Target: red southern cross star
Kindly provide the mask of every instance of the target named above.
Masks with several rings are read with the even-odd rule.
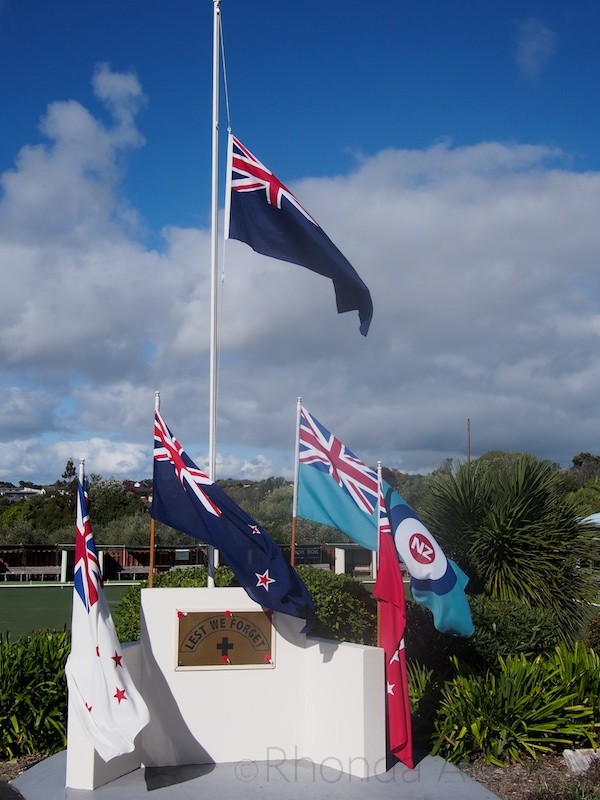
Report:
[[[257,526],[259,525],[252,525],[248,527],[250,527],[252,534],[259,535],[261,535],[261,532],[259,527]]]
[[[99,645],[96,645],[96,656],[99,657],[100,657],[100,652]]]
[[[90,714],[92,711],[92,706],[85,703],[85,707]]]
[[[269,576],[269,571],[267,568],[263,574],[255,573],[258,580],[256,586],[262,586],[268,592],[269,588],[269,584],[276,582],[277,581]]]
[[[114,656],[110,657],[115,661],[115,666],[118,667],[122,666],[122,655],[118,654],[116,650]]]
[[[113,697],[117,700],[119,705],[122,700],[126,700],[127,699],[125,690],[124,689],[120,689],[116,686],[116,692],[114,696]]]

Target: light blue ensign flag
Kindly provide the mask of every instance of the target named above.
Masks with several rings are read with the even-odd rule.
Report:
[[[300,415],[297,516],[335,527],[352,539],[368,549],[377,550],[378,542],[377,497],[378,487],[376,472],[368,467],[316,420],[306,409],[302,407]],[[435,627],[442,632],[470,637],[474,631],[470,609],[465,589],[469,579],[456,563],[446,557],[438,543],[403,498],[384,481],[385,500],[397,550],[411,577],[411,589],[414,599],[432,612]]]

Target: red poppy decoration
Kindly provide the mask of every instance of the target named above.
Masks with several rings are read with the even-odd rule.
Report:
[[[230,664],[231,662],[230,658],[229,657],[224,655],[224,656],[221,657],[221,664]]]
[[[177,617],[180,618],[181,618],[187,615],[187,612],[181,611],[182,610],[177,610]]]
[[[274,613],[273,609],[267,609],[266,608],[265,613],[268,616],[266,617],[272,618]]]
[[[264,663],[267,664],[273,664],[273,662],[272,658],[270,654],[268,654],[264,656]]]
[[[227,610],[224,612],[224,616],[227,618],[231,618],[233,616],[233,612],[229,610]]]

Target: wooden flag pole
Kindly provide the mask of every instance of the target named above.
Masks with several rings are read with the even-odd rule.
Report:
[[[292,516],[291,533],[291,544],[290,563],[292,567],[295,567],[296,557],[295,559],[296,539],[296,523],[297,519],[296,516]]]
[[[155,521],[153,517],[150,518],[150,539],[149,572],[148,587],[153,588],[153,578],[155,566]],[[160,392],[156,391],[155,394],[155,415],[160,409]]]
[[[151,516],[150,525],[150,546],[149,569],[148,587],[153,589],[154,562],[155,562],[154,554],[155,548],[155,520]]]
[[[380,532],[381,518],[381,511],[380,506],[382,495],[382,462],[378,460],[377,465],[378,486],[377,505],[378,512],[377,516],[378,532],[378,550],[376,555],[377,563],[377,572],[379,572],[379,556],[381,544],[380,540],[381,536]],[[379,598],[376,598],[377,606],[376,631],[376,645],[381,648],[381,623],[380,602]]]

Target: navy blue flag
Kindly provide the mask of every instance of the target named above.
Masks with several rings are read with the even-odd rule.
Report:
[[[237,239],[247,244],[258,253],[302,266],[331,279],[334,285],[338,313],[354,310],[359,310],[360,332],[366,337],[373,314],[373,307],[370,292],[353,267],[290,191],[251,153],[231,134],[229,144],[230,161],[228,171],[230,186],[228,193],[229,209],[228,238]]]
[[[310,623],[314,620],[314,607],[311,595],[300,577],[285,559],[279,547],[258,523],[229,498],[227,494],[193,463],[156,411],[154,431],[154,471],[151,515],[154,519],[217,548],[250,598],[263,607],[305,619]]]

